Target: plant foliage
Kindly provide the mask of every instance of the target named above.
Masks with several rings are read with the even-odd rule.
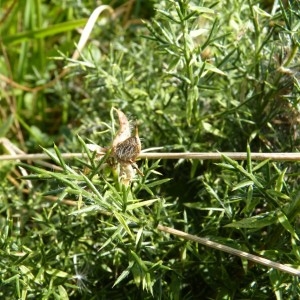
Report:
[[[113,14],[101,13],[79,58],[72,57],[83,27],[95,9],[95,1],[2,1],[0,16],[0,80],[0,134],[3,152],[15,154],[22,150],[28,153],[45,152],[51,161],[18,162],[0,161],[0,299],[292,299],[296,299],[300,293],[298,277],[175,237],[157,230],[157,225],[162,224],[297,268],[300,264],[299,241],[300,184],[298,163],[266,161],[256,162],[251,159],[251,152],[299,152],[299,121],[300,99],[299,68],[299,1],[275,1],[272,7],[268,1],[190,1],[186,0],[142,1],[103,1],[113,8]],[[136,174],[130,185],[123,184],[109,151],[101,157],[89,150],[90,143],[110,149],[119,126],[113,108],[121,109],[139,129],[143,149],[157,147],[169,152],[247,151],[248,159],[239,163],[226,156],[219,162],[192,160],[138,160],[137,164],[144,176]],[[67,160],[62,156],[66,152],[82,152],[86,158]]]

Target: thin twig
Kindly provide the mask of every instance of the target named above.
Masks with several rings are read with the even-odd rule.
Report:
[[[289,266],[272,261],[262,257],[258,256],[242,251],[236,249],[231,247],[214,242],[206,238],[201,238],[197,236],[186,233],[166,226],[158,225],[157,229],[167,233],[173,234],[186,240],[193,241],[208,247],[212,248],[243,258],[265,266],[273,268],[296,276],[300,276],[300,270],[293,268]]]
[[[227,156],[232,159],[237,160],[247,160],[247,152],[224,152],[220,153],[200,152],[188,152],[186,153],[141,153],[140,158],[155,159],[188,159],[211,160],[221,160],[223,155]],[[300,153],[251,153],[251,160],[264,160],[268,159],[280,161],[300,161]]]
[[[247,160],[247,152],[227,152],[219,153],[201,152],[173,153],[157,152],[155,153],[141,153],[138,158],[145,159],[188,159],[211,160],[221,160],[223,155],[227,156],[234,160]],[[251,153],[251,160],[264,160],[269,159],[275,161],[300,161],[300,153]],[[0,161],[13,160],[45,160],[50,159],[49,156],[43,153],[39,153],[35,154],[29,154],[7,155],[0,155]],[[64,159],[85,158],[88,156],[82,153],[63,153],[62,156]]]
[[[0,157],[0,161],[13,160],[29,160],[33,161],[40,160],[49,160],[50,158],[47,154],[41,153],[38,153],[34,154],[27,154],[9,155],[1,155]],[[62,156],[64,159],[83,158],[88,157],[84,154],[80,153],[63,153]]]

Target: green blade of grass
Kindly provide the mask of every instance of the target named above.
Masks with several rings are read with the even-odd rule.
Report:
[[[70,31],[78,28],[84,26],[87,21],[87,19],[82,19],[78,20],[74,20],[58,24],[51,25],[46,28],[39,29],[26,32],[17,33],[17,34],[3,36],[2,39],[3,43],[13,45],[21,43],[30,40],[49,37],[57,34]]]

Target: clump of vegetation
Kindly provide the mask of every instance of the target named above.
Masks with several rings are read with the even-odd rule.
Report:
[[[3,154],[45,153],[50,160],[1,160],[0,207],[0,296],[4,299],[125,299],[237,299],[241,298],[278,299],[295,299],[299,294],[299,276],[244,259],[221,250],[213,250],[192,240],[185,240],[162,230],[161,225],[194,235],[292,267],[296,271],[300,263],[299,246],[299,213],[300,209],[299,164],[295,162],[254,161],[251,152],[299,152],[299,72],[299,2],[275,1],[272,7],[261,1],[195,1],[179,0],[137,1],[108,1],[96,10],[100,15],[88,34],[84,27],[95,10],[93,1],[75,2],[3,1],[0,15],[1,33],[0,75],[2,80],[0,131]],[[163,157],[122,161],[112,148],[119,126],[118,118],[113,107],[125,113],[133,127],[138,126],[143,150],[160,146],[160,152],[247,152],[247,160],[238,162],[225,155],[221,161],[187,159],[167,160]],[[122,163],[131,170],[129,181],[124,179],[118,169]],[[105,153],[100,157],[90,144],[98,145]],[[65,153],[83,153],[82,157],[68,159]]]

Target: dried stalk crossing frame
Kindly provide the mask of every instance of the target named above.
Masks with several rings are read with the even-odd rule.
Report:
[[[137,158],[144,159],[188,159],[211,160],[222,160],[222,154],[234,160],[247,160],[247,152],[222,152],[218,153],[204,152],[190,152],[186,153],[174,152],[175,153],[159,152],[151,153],[145,152],[149,149],[144,149]],[[295,162],[300,161],[300,153],[251,153],[251,160],[258,161],[262,160],[269,159],[273,161],[293,161]],[[40,160],[48,160],[50,159],[48,155],[43,153],[37,153],[35,154],[28,154],[6,155],[0,155],[0,161],[13,160],[29,160],[33,161]],[[88,155],[81,153],[61,153],[62,158],[67,160],[77,158],[86,158]],[[105,154],[106,149],[102,148],[102,154]]]
[[[193,241],[208,247],[222,251],[254,262],[259,264],[264,265],[295,276],[300,276],[300,270],[291,267],[280,263],[275,262],[265,258],[248,253],[219,243],[210,240],[206,238],[201,238],[197,236],[186,233],[166,226],[158,225],[157,229],[166,233],[169,233],[189,241]]]

